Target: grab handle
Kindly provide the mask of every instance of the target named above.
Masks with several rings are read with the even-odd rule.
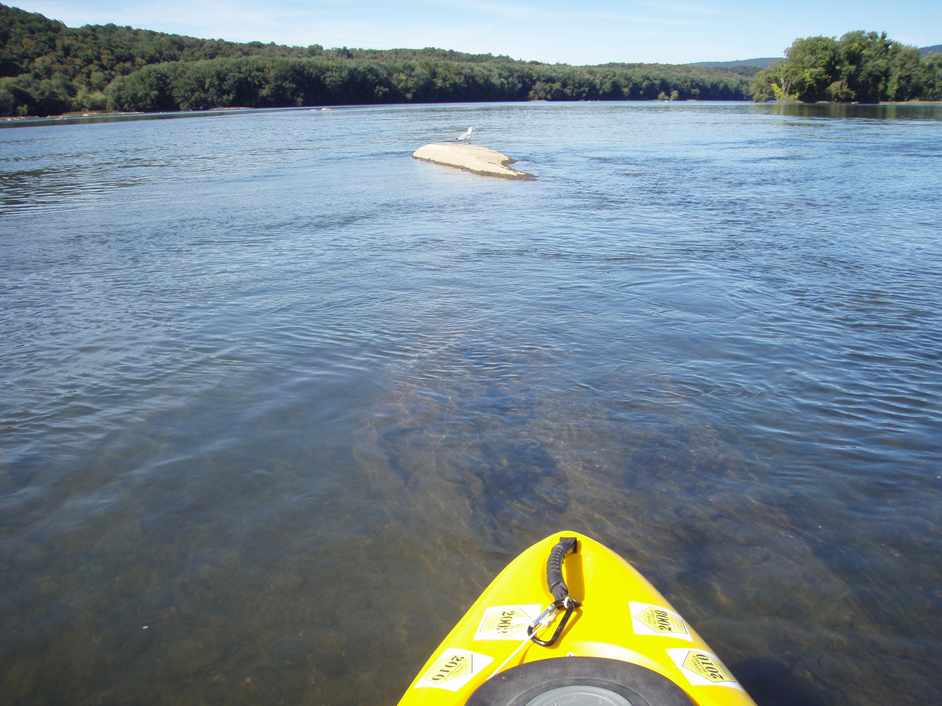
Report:
[[[550,553],[547,563],[547,581],[555,603],[558,607],[568,607],[568,604],[573,602],[569,594],[569,590],[563,577],[562,570],[563,561],[568,554],[577,552],[577,541],[575,537],[561,537]]]

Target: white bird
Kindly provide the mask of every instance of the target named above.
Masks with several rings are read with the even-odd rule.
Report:
[[[457,141],[470,142],[472,134],[474,129],[473,127],[469,127],[463,134],[456,138]]]

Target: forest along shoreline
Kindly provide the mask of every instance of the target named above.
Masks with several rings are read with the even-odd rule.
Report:
[[[617,63],[595,66],[574,66],[517,60],[505,55],[473,54],[435,48],[382,50],[285,46],[258,42],[242,43],[203,39],[110,25],[90,25],[74,29],[40,14],[0,5],[0,26],[8,27],[7,53],[0,68],[0,115],[54,115],[76,111],[161,111],[200,110],[229,106],[276,107],[352,104],[467,102],[507,100],[667,100],[673,99],[748,100],[749,81],[757,67],[731,71],[687,65]]]
[[[885,33],[851,32],[839,38],[811,37],[796,40],[783,58],[685,64],[612,63],[587,67],[518,60],[505,55],[472,54],[434,48],[382,50],[286,46],[257,42],[241,43],[196,38],[112,25],[89,25],[74,29],[39,14],[0,4],[0,31],[5,37],[0,63],[0,117],[55,116],[66,114],[197,111],[239,107],[264,108],[334,105],[538,100],[717,100],[873,102],[942,99],[942,55],[936,46],[919,49],[890,40]]]

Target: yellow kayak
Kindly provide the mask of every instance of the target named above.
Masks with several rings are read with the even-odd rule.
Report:
[[[722,661],[658,591],[625,560],[595,540],[575,532],[561,532],[534,544],[505,567],[455,626],[423,666],[398,704],[407,706],[756,706]]]

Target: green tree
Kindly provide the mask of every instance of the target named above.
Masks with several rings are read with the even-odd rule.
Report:
[[[889,76],[884,97],[889,100],[905,101],[918,97],[924,93],[925,72],[922,59],[918,50],[914,47],[910,47],[895,44],[891,47]]]
[[[780,70],[783,77],[787,75],[789,79],[789,85],[786,94],[793,95],[803,102],[814,102],[827,98],[827,90],[840,63],[840,51],[838,43],[831,37],[815,36],[795,40],[786,53],[786,61]]]
[[[915,48],[905,46],[891,40],[883,33],[856,31],[845,34],[838,40],[827,37],[809,37],[796,40],[787,51],[785,61],[759,72],[754,78],[750,88],[754,100],[799,100],[807,102],[826,100],[837,102],[878,102],[882,100],[906,100],[930,96],[935,85],[929,57],[924,59]]]
[[[0,115],[4,115],[7,116],[16,114],[17,102],[14,95],[6,86],[4,82],[0,79]]]
[[[942,53],[934,53],[926,57],[925,66],[923,97],[929,100],[942,100]]]
[[[781,102],[797,101],[802,69],[786,61],[759,72],[754,78],[751,85],[753,100],[760,101],[775,100]]]
[[[848,89],[853,92],[855,100],[866,103],[879,103],[889,83],[890,65],[890,57],[893,44],[883,33],[856,31],[843,35],[840,40],[841,64],[837,78],[846,82]]]

